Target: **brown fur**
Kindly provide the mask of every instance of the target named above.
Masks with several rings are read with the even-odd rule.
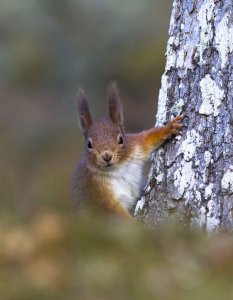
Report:
[[[135,134],[124,134],[123,110],[119,98],[119,93],[116,84],[114,83],[109,86],[107,94],[108,106],[108,116],[98,121],[93,122],[89,110],[86,98],[82,89],[79,93],[77,99],[77,106],[79,117],[81,130],[85,139],[85,148],[84,153],[75,170],[73,178],[73,202],[78,209],[87,205],[98,207],[105,211],[127,219],[132,219],[127,208],[122,205],[121,200],[118,195],[118,191],[114,190],[115,186],[125,181],[134,176],[126,172],[135,172],[135,176],[137,175],[137,163],[139,167],[138,171],[141,171],[142,165],[148,158],[153,149],[157,148],[168,138],[174,134],[178,134],[183,125],[179,123],[183,117],[181,116],[175,118],[164,127],[154,128]],[[123,192],[127,194],[127,190]]]

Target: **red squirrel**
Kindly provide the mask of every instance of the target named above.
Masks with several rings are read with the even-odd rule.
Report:
[[[72,190],[73,194],[72,199],[76,208],[80,208],[90,204],[100,207],[104,211],[127,219],[132,220],[132,216],[129,212],[135,205],[140,196],[143,180],[143,170],[145,162],[148,160],[152,151],[160,146],[173,134],[177,135],[183,126],[180,122],[184,116],[178,116],[173,119],[165,126],[157,128],[153,128],[134,134],[125,133],[122,106],[120,102],[119,91],[116,83],[111,83],[108,87],[107,93],[108,111],[108,115],[100,120],[94,121],[90,113],[86,97],[82,89],[79,90],[76,103],[79,119],[80,128],[85,140],[85,149],[83,155],[77,165],[73,177]]]

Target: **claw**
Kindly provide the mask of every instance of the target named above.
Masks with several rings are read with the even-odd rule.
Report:
[[[184,118],[183,114],[182,116],[178,116],[171,120],[169,124],[170,129],[169,136],[174,135],[172,134],[176,135],[180,134],[180,130],[185,126],[182,124],[178,122],[182,121]]]
[[[173,122],[178,122],[183,120],[184,118],[184,116],[179,116],[175,117],[172,121]]]
[[[174,127],[178,129],[179,129],[183,128],[184,125],[182,124],[177,123],[173,124]]]

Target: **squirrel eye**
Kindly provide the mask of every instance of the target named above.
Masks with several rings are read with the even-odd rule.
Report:
[[[93,143],[91,138],[88,138],[87,143],[87,147],[88,149],[92,149],[93,147]]]
[[[123,136],[119,134],[117,140],[118,140],[118,144],[121,145],[125,144],[124,143],[124,139]]]

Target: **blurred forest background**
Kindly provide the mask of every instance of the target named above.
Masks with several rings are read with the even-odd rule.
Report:
[[[117,80],[120,85],[125,111],[127,130],[141,130],[154,125],[157,96],[165,61],[165,51],[172,1],[110,0],[49,0],[23,0],[19,1],[1,0],[0,5],[0,95],[1,99],[0,118],[1,143],[0,148],[0,187],[1,211],[15,212],[22,215],[42,208],[51,207],[55,209],[69,210],[70,179],[82,147],[82,139],[77,124],[74,106],[74,99],[79,86],[85,89],[94,115],[102,116],[106,110],[105,93],[107,85],[111,80]]]
[[[82,138],[77,125],[74,100],[78,87],[82,86],[86,91],[94,115],[99,116],[105,112],[105,92],[107,84],[114,79],[119,83],[124,104],[127,130],[135,131],[154,126],[158,91],[165,63],[165,51],[169,21],[172,5],[172,0],[48,0],[0,0],[0,216],[0,300],[37,300],[44,299],[71,300],[164,299],[174,300],[211,299],[233,299],[233,238],[228,235],[209,237],[172,227],[151,232],[136,224],[128,224],[91,215],[84,218],[78,218],[71,213],[70,202],[70,187],[71,175],[82,150]]]

